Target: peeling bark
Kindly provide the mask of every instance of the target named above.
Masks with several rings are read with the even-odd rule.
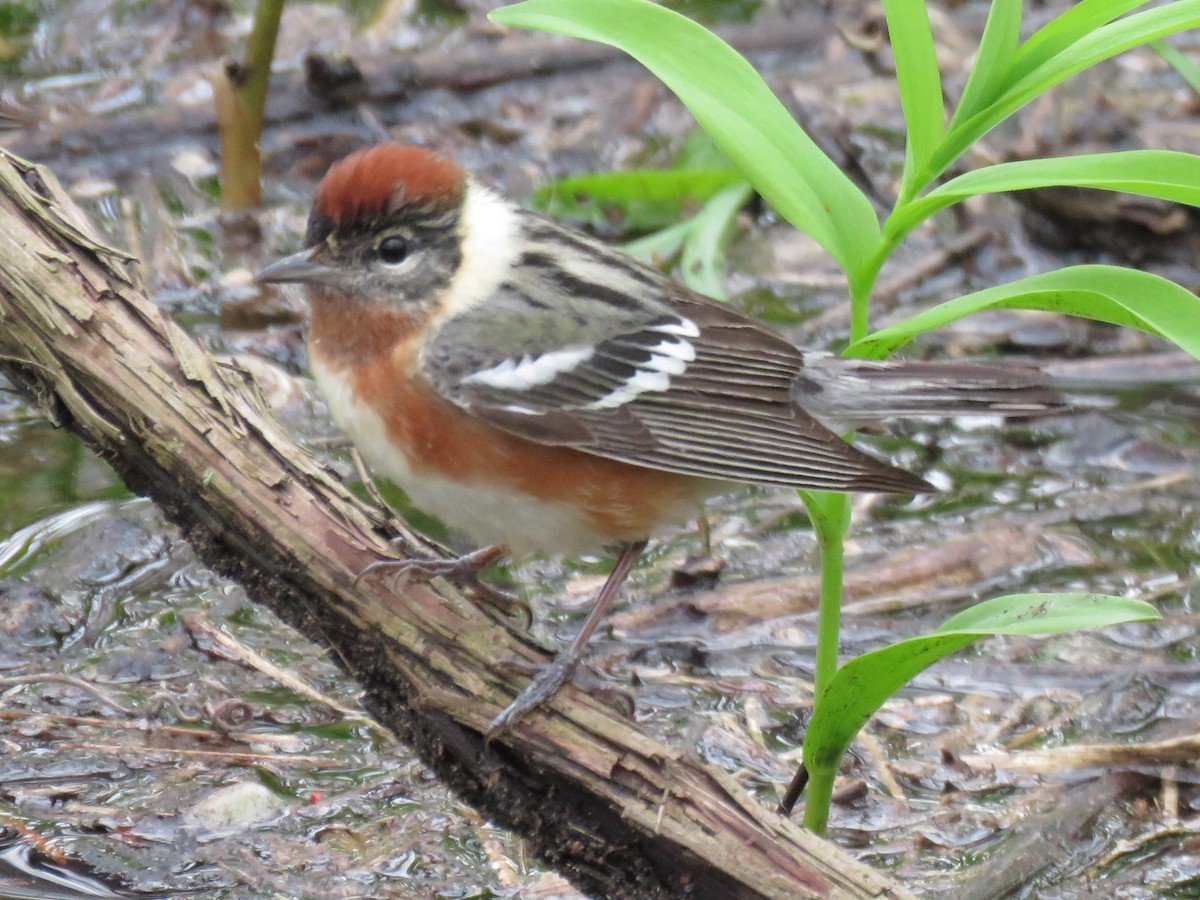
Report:
[[[14,382],[41,404],[55,421],[74,430],[138,492],[149,495],[182,527],[203,558],[309,637],[326,645],[366,690],[372,714],[413,745],[453,788],[485,815],[521,832],[550,864],[597,897],[908,897],[907,892],[761,805],[726,774],[638,732],[630,723],[572,687],[545,710],[534,713],[489,748],[480,734],[524,682],[498,659],[543,664],[546,656],[527,637],[503,625],[441,581],[393,594],[371,579],[355,586],[356,573],[388,552],[392,531],[385,512],[363,505],[265,415],[240,371],[220,366],[139,290],[132,258],[101,245],[52,175],[0,151],[0,362]]]

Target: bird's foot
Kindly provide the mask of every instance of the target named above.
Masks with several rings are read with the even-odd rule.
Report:
[[[509,617],[519,613],[527,623],[531,622],[532,614],[527,604],[483,582],[480,576],[481,571],[506,553],[502,546],[489,546],[457,557],[420,559],[382,560],[370,564],[359,573],[355,580],[355,585],[365,577],[384,574],[395,591],[407,579],[416,578],[427,581],[440,576],[466,588],[481,601]]]
[[[490,724],[485,734],[488,741],[500,735],[527,713],[547,703],[570,681],[590,697],[599,700],[627,718],[632,719],[636,711],[634,696],[629,689],[615,685],[601,677],[587,667],[581,667],[579,661],[565,663],[566,675],[556,666],[558,660],[545,667],[522,661],[508,661],[501,665],[534,676],[534,680]]]
[[[552,662],[540,670],[533,680],[522,690],[512,702],[493,719],[485,734],[486,740],[491,741],[513,725],[527,713],[543,705],[555,696],[558,692],[572,677],[578,668],[583,654],[573,654],[565,651],[557,656]]]

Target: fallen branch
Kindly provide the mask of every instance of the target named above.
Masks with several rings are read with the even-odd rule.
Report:
[[[525,680],[497,660],[544,664],[546,655],[523,635],[502,626],[447,585],[413,586],[395,595],[370,578],[355,586],[357,572],[389,552],[387,515],[360,502],[262,413],[239,370],[221,367],[138,290],[132,259],[99,243],[52,175],[0,150],[0,359],[13,382],[38,401],[55,421],[73,429],[119,472],[131,489],[151,496],[184,531],[203,558],[309,637],[326,645],[364,688],[371,713],[413,745],[452,787],[484,814],[522,833],[544,859],[588,890],[605,897],[893,897],[909,895],[833,847],[779,817],[739,788],[730,776],[641,734],[625,720],[572,687],[488,748],[480,734]]]
[[[1200,753],[1200,734],[1189,734],[1163,740],[1123,744],[1095,744],[1064,746],[1014,753],[992,752],[962,756],[963,763],[974,768],[1035,772],[1045,774],[1104,768],[1159,768],[1167,766],[1191,765]]]

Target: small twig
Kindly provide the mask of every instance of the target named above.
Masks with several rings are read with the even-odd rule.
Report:
[[[1090,880],[1101,876],[1103,872],[1126,857],[1140,855],[1146,847],[1164,840],[1190,837],[1200,835],[1200,817],[1189,821],[1154,830],[1135,839],[1120,841],[1115,849],[1086,871],[1085,877]]]
[[[124,715],[134,718],[138,715],[137,711],[125,706],[112,697],[109,693],[94,683],[72,675],[57,673],[38,673],[24,676],[12,676],[0,678],[0,690],[23,685],[50,683],[59,683],[74,687],[89,694],[107,706]]]
[[[0,354],[0,361],[9,362],[21,367],[28,366],[34,367],[42,370],[48,374],[52,378],[57,376],[54,370],[35,360]]]
[[[390,516],[394,513],[383,497],[365,464],[358,449],[352,445],[349,445],[349,454],[357,476],[371,502],[381,511]]]
[[[782,815],[790,816],[795,806],[808,783],[809,777],[806,767],[802,762],[798,767],[785,793],[776,810]]]
[[[306,765],[315,768],[336,768],[346,766],[345,760],[309,755],[291,755],[184,749],[172,747],[148,747],[140,745],[102,744],[87,742],[65,742],[58,745],[61,749],[74,750],[86,750],[113,754],[131,752],[138,754],[140,759],[156,754],[168,754],[181,757],[224,761],[231,764],[250,765],[266,762]]]
[[[1160,584],[1154,588],[1138,594],[1138,598],[1147,602],[1152,602],[1165,596],[1180,595],[1188,588],[1200,585],[1200,575],[1184,578],[1175,578],[1168,582]]]
[[[489,866],[496,876],[500,886],[508,890],[517,890],[521,885],[521,879],[503,846],[481,816],[472,809],[464,807],[463,814],[471,825],[488,861]]]
[[[128,720],[66,715],[35,710],[18,710],[0,709],[0,721],[22,721],[30,719],[40,719],[66,726],[83,727],[95,727],[119,730],[134,730],[157,735],[217,741],[232,740],[244,743],[275,744],[281,747],[296,746],[297,740],[294,735],[277,735],[265,733],[231,732],[226,734],[210,729],[187,727],[148,722],[145,718]]]
[[[22,818],[8,814],[0,808],[0,827],[15,833],[27,844],[50,861],[58,865],[67,866],[70,862],[70,857],[46,837],[28,825]]]
[[[707,515],[702,508],[696,519],[696,524],[701,544],[701,556],[709,560],[712,556],[712,531],[711,524]]]
[[[1025,719],[1031,702],[1026,698],[1019,698],[1011,704],[1005,712],[981,738],[981,743],[989,744],[999,742],[1004,735],[1010,732]]]
[[[1161,771],[1162,789],[1160,803],[1160,810],[1163,817],[1170,822],[1179,820],[1180,798],[1178,772],[1177,766],[1167,766]]]
[[[1086,711],[1077,704],[1052,717],[1037,721],[1035,727],[1025,732],[1014,736],[1003,743],[1004,750],[1010,752],[1017,750],[1037,741],[1064,728],[1072,722],[1086,716]],[[1092,706],[1099,701],[1094,697],[1087,705]]]
[[[201,612],[189,612],[182,617],[183,624],[193,636],[207,638],[215,647],[226,658],[256,670],[278,682],[294,692],[324,705],[349,719],[366,724],[380,734],[389,734],[389,732],[362,712],[341,704],[314,688],[296,676],[282,669],[230,636],[212,626],[206,614]]]
[[[865,749],[880,780],[891,797],[906,804],[908,799],[895,777],[884,753],[878,741],[874,736],[864,729],[857,734],[855,742]]]
[[[1179,766],[1192,764],[1200,752],[1200,734],[1192,734],[1161,741],[1129,744],[1099,744],[1051,748],[1014,754],[1004,753],[987,753],[964,756],[963,761],[970,766],[999,768],[1038,772],[1060,772],[1064,770],[1113,767]]]

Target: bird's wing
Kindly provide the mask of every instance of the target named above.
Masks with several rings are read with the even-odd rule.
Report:
[[[530,247],[515,264],[511,277],[486,300],[445,321],[421,352],[421,371],[435,390],[458,406],[511,433],[539,443],[564,446],[642,466],[713,479],[817,489],[862,489],[909,492],[931,489],[921,479],[877,460],[852,447],[795,404],[791,390],[804,362],[799,350],[765,326],[728,307],[687,291],[658,272],[597,243],[537,217],[527,229]]]

